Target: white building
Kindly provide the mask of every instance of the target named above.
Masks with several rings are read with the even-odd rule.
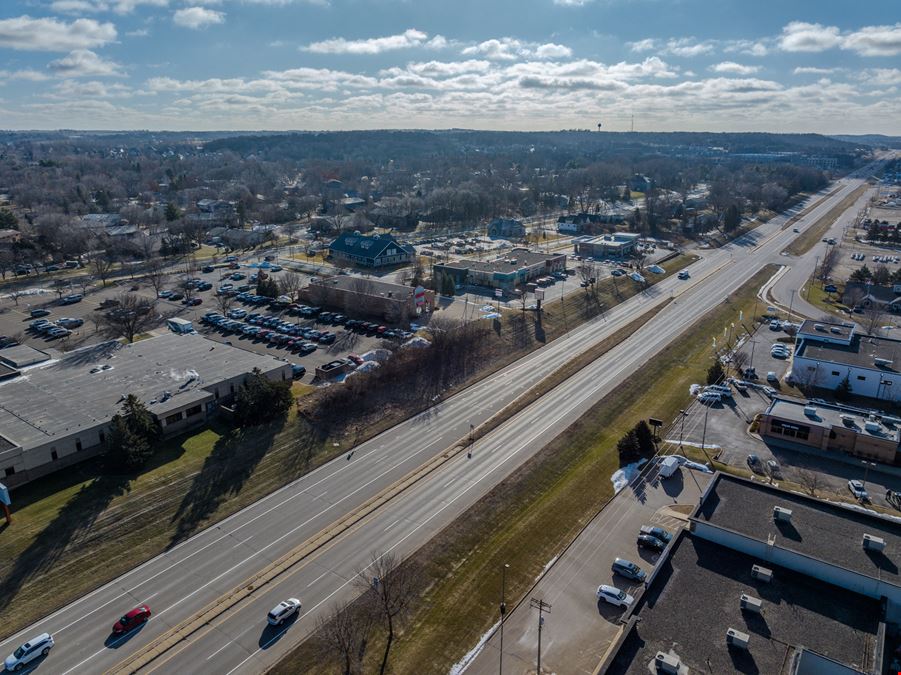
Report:
[[[805,320],[798,333],[791,374],[792,380],[798,384],[835,390],[847,376],[853,395],[892,401],[901,401],[901,340],[887,338],[858,333],[854,324],[821,322]]]

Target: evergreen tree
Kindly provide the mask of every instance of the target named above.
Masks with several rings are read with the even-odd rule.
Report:
[[[18,229],[18,221],[16,216],[8,209],[0,209],[0,229]]]
[[[239,425],[244,426],[260,424],[267,422],[282,416],[288,411],[293,401],[290,382],[284,381],[272,381],[265,377],[258,369],[254,369],[245,382],[239,389],[236,395],[235,408],[235,418]]]
[[[122,406],[122,411],[111,419],[110,433],[107,439],[107,456],[115,467],[128,471],[132,471],[141,467],[153,455],[153,443],[159,435],[159,428],[144,404],[135,395],[128,395]]]
[[[639,450],[642,456],[649,457],[653,455],[656,451],[656,446],[653,433],[645,420],[641,420],[635,425],[634,430],[639,446]]]
[[[176,220],[180,217],[180,212],[176,205],[172,202],[168,202],[165,209],[165,218],[168,222],[172,222]]]
[[[852,388],[848,376],[846,375],[836,388],[835,393],[835,398],[839,401],[847,401],[850,397],[852,393]]]
[[[737,206],[733,203],[728,206],[724,215],[724,228],[726,232],[730,232],[736,229],[739,225],[741,221],[741,215]]]
[[[257,294],[264,297],[275,298],[279,296],[279,289],[278,284],[272,277],[267,277],[267,278],[260,280],[257,285]]]
[[[638,461],[641,457],[641,448],[639,439],[634,429],[631,429],[617,442],[617,450],[619,457],[620,465],[626,465]]]
[[[871,278],[872,278],[872,273],[866,265],[865,265],[853,272],[850,276],[850,281],[863,282]]]
[[[715,358],[707,373],[707,384],[715,384],[720,382],[725,377],[725,373],[719,358]]]

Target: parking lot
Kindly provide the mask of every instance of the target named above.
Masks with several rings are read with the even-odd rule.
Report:
[[[395,327],[385,326],[381,335],[377,323],[373,329],[361,328],[348,331],[338,321],[320,319],[318,312],[305,316],[293,313],[287,305],[272,310],[267,304],[255,305],[237,299],[237,288],[254,289],[255,280],[251,281],[260,263],[253,262],[236,269],[220,266],[195,273],[200,288],[188,293],[194,305],[185,304],[183,281],[186,274],[169,274],[162,293],[168,297],[157,298],[158,323],[151,332],[166,332],[166,320],[177,317],[190,321],[197,332],[211,339],[260,353],[266,353],[304,367],[303,382],[312,381],[316,367],[349,354],[362,354],[396,338],[383,335]],[[93,286],[74,285],[61,294],[50,289],[48,284],[36,285],[18,298],[18,305],[12,297],[0,297],[0,336],[6,336],[39,349],[70,350],[105,339],[94,319],[98,309],[109,306],[124,293],[152,301],[157,293],[146,279],[122,279],[109,282],[107,286],[95,282]],[[243,328],[252,326],[243,317],[234,321],[242,323],[242,330],[226,330],[202,321],[205,314],[224,310],[258,314],[291,323],[296,331],[315,331],[332,335],[321,342],[315,333],[302,341],[308,347],[295,349],[290,341],[302,337],[301,333],[286,334],[275,327],[257,326],[257,334],[244,334]],[[58,324],[62,318],[72,318],[68,335],[36,334],[28,330],[34,309],[37,314],[50,313],[40,318]],[[229,301],[219,300],[218,287],[231,283],[235,294]],[[73,294],[84,296],[70,304],[63,304],[62,298]],[[302,284],[309,284],[309,276],[301,273]],[[270,275],[277,280],[280,271],[271,271]]]

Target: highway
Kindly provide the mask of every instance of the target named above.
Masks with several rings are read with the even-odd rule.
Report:
[[[355,570],[367,565],[371,552],[392,550],[402,557],[412,552],[518,467],[579,416],[768,262],[786,262],[778,253],[796,234],[780,228],[786,218],[778,217],[730,245],[710,252],[690,269],[693,277],[686,282],[671,278],[611,310],[606,316],[584,325],[472,387],[362,445],[345,458],[339,458],[2,642],[0,652],[7,653],[26,639],[45,630],[53,633],[57,646],[39,669],[60,673],[103,672],[247,579],[255,572],[312,537],[380,491],[466,436],[471,424],[478,425],[571,358],[606,337],[640,313],[673,298],[673,302],[634,335],[474,444],[472,459],[461,453],[289,571],[219,617],[180,648],[150,665],[160,672],[260,673],[315,628],[317,618],[326,615],[335,601],[352,597],[359,592],[353,582]],[[155,616],[143,628],[119,640],[110,640],[110,626],[123,612],[144,601],[151,605]],[[266,611],[282,597],[299,596],[304,604],[302,617],[279,631],[264,630]],[[796,225],[803,230],[855,188],[860,180],[845,180],[837,193],[825,199]]]

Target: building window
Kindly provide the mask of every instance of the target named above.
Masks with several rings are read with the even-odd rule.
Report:
[[[807,366],[807,370],[809,371],[813,371],[815,370],[815,366]]]
[[[235,388],[233,383],[231,384],[230,385],[230,393],[233,394],[235,393]]]
[[[858,377],[857,375],[857,380],[864,381],[866,380],[866,377],[861,375],[859,375]]]
[[[5,469],[5,477],[9,477],[15,474],[15,468],[13,467],[8,467],[6,468]]]
[[[105,442],[105,435],[103,431],[100,431],[99,434],[99,440],[101,444]]]
[[[839,376],[840,374],[840,372],[838,371],[832,371],[832,376]]]
[[[214,396],[217,401],[220,397],[219,391],[218,388],[214,391]]]
[[[778,420],[773,420],[770,428],[772,432],[783,436],[800,440],[806,440],[809,438],[810,428],[809,426],[789,424]]]
[[[181,411],[173,414],[166,417],[165,421],[167,425],[175,423],[181,420],[183,416]]]
[[[83,449],[81,440],[77,437],[75,442],[76,450],[77,451],[82,451],[82,449]]]
[[[51,452],[51,460],[54,461],[58,460],[58,454],[56,449],[52,449]]]
[[[199,404],[195,406],[186,410],[184,416],[189,417],[202,413],[202,406]]]

